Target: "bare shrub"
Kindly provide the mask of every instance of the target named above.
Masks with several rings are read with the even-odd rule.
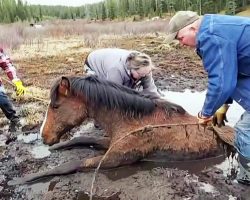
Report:
[[[16,24],[6,25],[0,25],[0,44],[1,44],[3,48],[7,48],[11,49],[16,48],[24,42],[27,37],[25,30],[25,26],[24,25],[19,23],[14,23]]]
[[[28,103],[30,104],[25,104],[20,107],[20,111],[19,112],[21,117],[23,117],[23,125],[35,125],[41,123],[42,123],[44,116],[46,108],[44,105],[41,105],[37,103]]]
[[[64,38],[76,36],[81,36],[86,47],[90,47],[91,48],[99,46],[102,41],[99,37],[103,35],[131,35],[136,36],[148,34],[148,33],[165,32],[167,24],[167,22],[163,20],[151,21],[129,22],[124,21],[120,22],[107,21],[103,22],[89,22],[85,20],[56,20],[54,21],[44,22],[43,27],[39,29],[36,29],[26,24],[17,23],[9,25],[1,25],[0,28],[1,29],[0,36],[0,42],[4,47],[13,49],[14,48],[18,48],[21,44],[32,45],[38,45],[43,44],[43,40],[46,38]]]

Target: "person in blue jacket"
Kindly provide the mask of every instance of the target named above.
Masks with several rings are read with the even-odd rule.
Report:
[[[199,16],[195,12],[189,11],[178,11],[171,19],[169,23],[168,39],[168,43],[174,39],[179,40],[180,44],[189,46],[195,48],[197,53],[202,59],[204,67],[208,74],[208,83],[205,101],[202,109],[197,116],[199,125],[205,125],[213,120],[214,125],[223,126],[226,119],[226,114],[228,107],[228,103],[231,99],[235,101],[243,107],[245,111],[235,126],[236,137],[235,135],[235,146],[239,154],[239,163],[240,171],[237,177],[238,181],[245,184],[250,184],[250,18],[237,16],[232,16],[213,14],[207,14],[203,16]]]

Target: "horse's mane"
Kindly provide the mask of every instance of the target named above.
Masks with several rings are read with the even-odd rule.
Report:
[[[153,99],[149,96],[145,96],[134,90],[129,88],[122,85],[117,84],[113,82],[98,78],[97,76],[88,76],[80,77],[74,76],[64,77],[67,78],[70,84],[70,93],[75,96],[83,96],[87,99],[88,103],[97,108],[104,106],[109,110],[114,109],[121,111],[127,115],[134,117],[138,117],[149,114],[153,112],[158,105],[164,107],[168,115],[171,115],[173,111],[180,113],[185,113],[185,110],[180,106],[167,101],[159,101],[159,104],[157,100]],[[61,79],[58,79],[54,84],[51,89],[50,98],[51,96],[51,105],[53,106],[56,102],[58,91],[59,84]]]

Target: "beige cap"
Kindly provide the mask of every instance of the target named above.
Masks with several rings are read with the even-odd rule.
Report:
[[[169,26],[168,35],[165,41],[165,42],[169,43],[173,41],[171,40],[174,40],[178,32],[178,31],[187,26],[191,24],[195,21],[199,19],[200,18],[198,14],[196,12],[190,11],[178,11],[171,19],[169,23]]]

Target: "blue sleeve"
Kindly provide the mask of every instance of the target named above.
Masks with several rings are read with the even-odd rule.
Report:
[[[238,66],[237,65],[237,53],[236,46],[228,40],[222,38],[215,35],[207,35],[202,37],[199,44],[200,48],[199,50],[202,57],[204,67],[208,74],[208,83],[206,96],[204,104],[202,110],[202,114],[205,116],[212,116],[221,105],[224,104],[231,95],[236,87],[237,81]]]

